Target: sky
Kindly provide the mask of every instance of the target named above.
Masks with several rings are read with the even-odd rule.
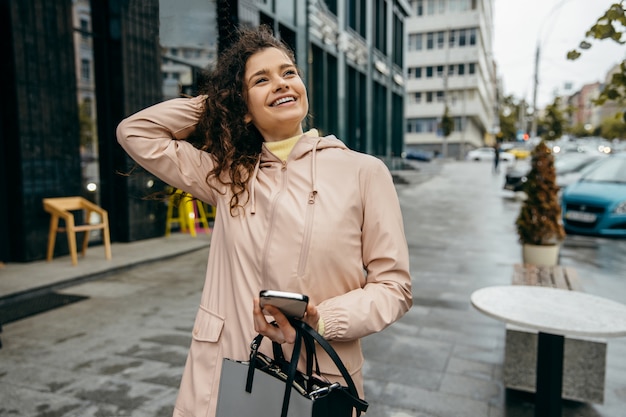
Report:
[[[537,106],[541,108],[552,102],[556,91],[561,95],[567,95],[578,91],[583,85],[599,81],[604,82],[607,71],[626,57],[626,45],[620,45],[610,40],[588,40],[593,46],[587,50],[575,61],[566,60],[567,52],[578,47],[579,43],[585,38],[585,33],[610,6],[620,0],[525,0],[521,2],[510,0],[495,0],[494,23],[494,55],[503,84],[505,95],[512,95],[519,99],[525,98],[531,106],[533,98],[535,54],[537,44],[540,44],[539,79],[537,94]],[[566,91],[567,83],[571,83],[572,88]]]

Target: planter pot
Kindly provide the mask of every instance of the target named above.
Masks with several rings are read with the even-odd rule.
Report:
[[[530,264],[544,266],[554,266],[558,264],[558,258],[560,245],[539,245],[523,244],[522,251],[522,256],[524,264]]]

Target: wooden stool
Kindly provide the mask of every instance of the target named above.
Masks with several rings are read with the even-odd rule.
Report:
[[[63,197],[59,198],[44,198],[43,201],[44,210],[51,214],[47,253],[47,261],[52,261],[56,239],[56,235],[58,231],[66,231],[69,249],[73,266],[78,264],[77,256],[76,235],[77,232],[85,232],[82,244],[81,254],[84,258],[89,241],[89,231],[96,230],[102,230],[102,236],[105,249],[105,256],[108,261],[112,258],[111,251],[108,216],[107,211],[86,199],[82,197]],[[82,211],[84,214],[85,224],[76,225],[73,212]],[[90,223],[90,217],[93,212],[100,216],[100,223]],[[65,227],[59,227],[59,219],[65,220]]]

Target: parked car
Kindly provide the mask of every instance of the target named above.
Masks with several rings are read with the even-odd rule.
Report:
[[[505,151],[514,155],[516,159],[525,159],[529,157],[531,153],[531,149],[524,147],[515,147],[507,150]]]
[[[556,183],[560,189],[576,181],[582,174],[586,168],[600,159],[606,158],[608,156],[597,152],[591,153],[581,153],[576,152],[560,155],[555,158]],[[506,169],[504,189],[516,192],[521,191],[526,180],[526,176],[530,170],[530,163],[518,163]]]
[[[495,157],[495,150],[490,147],[482,147],[469,151],[466,156],[466,160],[473,161],[493,161]],[[500,162],[507,162],[511,163],[516,160],[513,154],[506,152],[500,152],[499,156]]]
[[[588,168],[583,174],[579,180],[565,188],[562,193],[562,215],[565,229],[567,233],[594,235],[626,237],[626,154],[621,153],[610,156]]]
[[[414,160],[418,161],[429,162],[434,158],[434,154],[431,152],[421,150],[417,150],[413,149],[414,150],[409,150],[404,154],[404,158],[410,160]]]

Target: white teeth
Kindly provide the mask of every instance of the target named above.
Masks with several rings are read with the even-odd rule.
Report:
[[[292,97],[286,97],[279,99],[272,103],[272,106],[276,106],[282,104],[286,102],[294,101],[296,100]]]

